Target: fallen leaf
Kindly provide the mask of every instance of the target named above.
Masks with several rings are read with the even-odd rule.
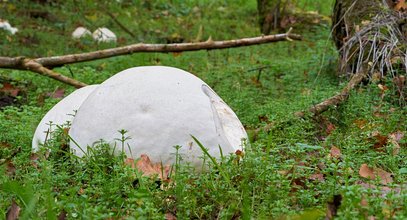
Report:
[[[176,216],[171,213],[167,212],[165,215],[165,219],[168,220],[176,220],[177,219]]]
[[[7,209],[6,219],[9,220],[15,220],[19,218],[19,216],[21,209],[16,203],[13,199],[12,204],[8,210]]]
[[[341,153],[340,149],[335,146],[332,146],[330,150],[330,156],[337,159],[341,157]]]
[[[280,170],[276,172],[282,175],[287,175],[292,172],[290,171],[292,170]]]
[[[139,158],[136,163],[133,158],[127,158],[125,161],[125,165],[129,165],[133,168],[137,169],[142,172],[144,176],[153,176],[157,175],[159,179],[163,180],[167,180],[170,173],[170,165],[166,165],[164,166],[160,163],[152,163],[150,159],[147,155],[143,154]]]
[[[324,177],[322,173],[315,173],[317,174],[313,174],[308,178],[311,180],[323,182],[325,180]]]
[[[381,180],[381,183],[385,185],[386,185],[393,182],[392,174],[391,174],[387,172],[382,169],[378,168],[375,169],[376,175],[377,176],[379,176]]]
[[[375,177],[374,170],[370,168],[369,168],[367,164],[362,164],[359,171],[359,175],[365,178],[371,179],[375,179]]]
[[[405,1],[406,0],[397,0],[399,1],[395,4],[394,9],[394,10],[399,11],[406,11],[407,9],[407,5]]]
[[[367,121],[362,119],[357,119],[353,121],[354,124],[360,129],[366,128],[365,127],[367,123]]]
[[[329,136],[336,128],[334,124],[330,123],[327,125],[326,132]]]
[[[83,195],[85,192],[83,188],[81,187],[78,191],[79,196],[80,195]]]
[[[369,168],[367,164],[362,164],[359,171],[359,175],[362,177],[369,179],[374,180],[379,177],[381,184],[386,185],[393,182],[392,174],[389,173],[382,169],[378,168]]]
[[[388,140],[388,137],[380,134],[378,133],[379,134],[375,134],[374,137],[376,138],[376,142],[373,147],[376,150],[383,151],[383,147],[387,144]]]
[[[35,153],[31,153],[30,158],[31,164],[34,168],[38,169],[38,162],[39,156]]]
[[[7,175],[11,176],[15,174],[16,170],[16,168],[12,162],[10,161],[12,160],[7,160],[6,163],[6,167]]]
[[[244,152],[240,150],[236,150],[235,153],[237,156],[241,158],[244,157]]]
[[[65,89],[59,88],[57,89],[53,92],[51,93],[47,93],[47,96],[53,98],[60,99],[58,98],[63,98],[65,94]]]
[[[18,94],[20,91],[20,89],[16,87],[9,83],[2,83],[3,87],[0,88],[0,92],[3,92],[10,95],[14,97],[18,96]]]
[[[134,168],[135,168],[135,166],[134,159],[130,158],[126,158],[125,163],[124,161],[125,165],[131,166],[129,167]]]
[[[399,144],[401,139],[404,137],[404,133],[400,131],[399,131],[392,133],[388,135],[388,137],[389,143],[390,143],[394,146],[392,154],[395,155],[396,155],[400,152],[400,148],[401,148]]]
[[[389,89],[388,88],[388,87],[384,85],[380,84],[378,84],[378,88],[383,92],[384,92]]]

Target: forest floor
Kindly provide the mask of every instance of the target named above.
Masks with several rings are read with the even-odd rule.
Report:
[[[289,219],[316,219],[337,213],[339,219],[349,219],[373,217],[379,219],[407,219],[406,180],[407,176],[406,115],[405,103],[401,103],[390,78],[365,84],[352,91],[348,101],[341,105],[330,109],[318,117],[297,118],[294,114],[338,93],[346,84],[348,79],[337,74],[337,52],[330,38],[330,16],[333,1],[314,1],[302,0],[297,2],[297,13],[301,15],[287,20],[287,27],[294,26],[293,32],[303,35],[304,41],[282,42],[230,49],[176,53],[140,53],[83,63],[66,65],[55,70],[88,84],[98,84],[120,71],[134,66],[157,65],[174,66],[195,74],[211,86],[236,113],[251,137],[251,145],[246,147],[243,160],[237,164],[234,154],[222,162],[222,170],[216,170],[211,163],[209,172],[195,173],[188,166],[178,165],[172,181],[159,183],[154,179],[142,177],[124,164],[122,157],[103,156],[80,160],[72,156],[58,153],[60,146],[54,146],[54,151],[45,159],[44,155],[33,158],[31,152],[31,140],[36,127],[44,114],[63,97],[76,90],[70,86],[31,72],[5,69],[0,69],[0,96],[5,100],[0,112],[0,218],[5,219],[13,202],[21,208],[21,219],[54,219],[56,215],[70,219],[159,219],[176,217],[180,219]],[[167,43],[233,39],[258,36],[256,1],[237,0],[219,1],[139,1],[132,3],[124,0],[119,3],[115,1],[99,1],[91,4],[87,1],[76,1],[58,4],[0,2],[0,15],[20,30],[14,36],[0,30],[0,56],[17,56],[38,57],[76,53],[136,43]],[[85,26],[92,30],[104,26],[114,31],[118,37],[117,43],[96,43],[90,38],[75,40],[69,36],[77,26]],[[133,33],[133,37],[118,26],[109,14],[113,15]],[[267,125],[269,129],[254,135],[255,130]],[[15,94],[16,100],[5,99],[5,94]]]

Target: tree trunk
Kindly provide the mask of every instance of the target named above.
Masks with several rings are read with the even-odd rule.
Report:
[[[265,34],[266,35],[270,34],[271,30],[279,28],[280,24],[281,5],[282,1],[280,0],[257,0],[257,5],[259,18],[259,22],[261,33]]]
[[[333,11],[332,20],[332,27],[333,39],[337,48],[340,49],[343,45],[346,40],[355,33],[355,27],[359,26],[362,21],[369,21],[383,9],[383,0],[336,0]],[[391,0],[386,0],[391,2]]]
[[[392,57],[405,57],[405,54],[397,52],[397,50],[388,48],[396,48],[400,51],[405,51],[405,43],[407,38],[405,29],[407,28],[406,19],[407,5],[403,2],[398,2],[391,0],[336,0],[335,3],[332,16],[332,36],[336,46],[339,51],[340,60],[339,65],[340,67],[339,74],[353,74],[362,71],[370,71],[370,76],[375,71],[380,73],[382,78],[389,71],[394,73],[392,63],[393,65]]]

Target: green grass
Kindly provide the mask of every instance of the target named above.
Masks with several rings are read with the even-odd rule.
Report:
[[[42,95],[63,87],[68,95],[74,88],[30,72],[0,69],[0,74],[29,84],[20,106],[3,108],[0,112],[0,159],[8,158],[18,147],[22,148],[11,160],[16,168],[15,175],[6,175],[6,164],[0,165],[0,218],[4,219],[13,198],[22,209],[21,216],[30,219],[52,219],[64,210],[69,219],[100,219],[124,217],[130,219],[163,219],[166,213],[173,213],[180,219],[230,219],[238,217],[244,219],[296,218],[304,219],[324,216],[327,204],[336,195],[343,195],[342,204],[339,209],[339,219],[365,218],[370,215],[382,219],[395,213],[394,218],[407,218],[405,185],[407,174],[405,138],[400,141],[400,153],[393,155],[394,144],[388,143],[378,150],[373,147],[377,141],[372,135],[376,132],[386,136],[397,131],[406,132],[406,110],[398,105],[392,89],[381,100],[379,88],[374,83],[355,90],[345,104],[327,111],[320,119],[299,119],[293,116],[294,112],[305,109],[337,93],[347,83],[336,76],[337,53],[329,38],[329,24],[323,23],[299,27],[293,31],[303,35],[306,40],[299,42],[284,42],[249,47],[208,51],[184,52],[179,57],[172,54],[142,53],[71,65],[54,70],[89,84],[100,83],[114,74],[127,68],[144,65],[167,65],[182,68],[198,76],[210,85],[234,110],[249,132],[270,122],[274,124],[269,133],[263,132],[246,148],[244,159],[238,163],[234,155],[216,163],[208,162],[209,172],[195,173],[188,166],[177,163],[177,170],[173,177],[174,183],[164,183],[161,189],[155,180],[145,177],[123,164],[123,156],[111,156],[105,146],[96,149],[92,157],[81,159],[63,153],[59,149],[65,138],[62,134],[50,146],[53,150],[47,160],[42,153],[35,169],[30,158],[32,135],[42,116],[59,100],[51,98],[42,99]],[[1,14],[21,30],[13,37],[0,32],[0,50],[2,56],[46,56],[80,52],[140,42],[151,43],[164,43],[182,38],[185,42],[208,39],[221,40],[259,35],[256,18],[256,1],[159,1],[138,1],[132,5],[125,0],[121,4],[107,3],[94,4],[89,0],[52,6],[23,2],[0,3]],[[70,34],[78,24],[91,28],[106,26],[119,35],[119,43],[98,45],[89,39],[78,41],[70,40]],[[358,173],[360,166],[365,163],[393,174],[393,182],[386,187],[401,188],[401,193],[389,193],[383,196],[378,181],[362,178]],[[303,1],[298,4],[302,8],[329,15],[333,1]],[[108,9],[137,36],[134,40],[116,25],[102,10]],[[47,10],[56,18],[28,18],[27,10]],[[339,158],[328,157],[332,146],[338,147],[343,155]],[[377,185],[377,189],[367,189],[359,185],[360,181]],[[326,128],[330,123],[336,127],[329,135]],[[261,73],[259,82],[254,81],[259,75],[258,67],[266,67]],[[323,176],[324,180],[315,179],[316,174]],[[362,200],[368,202],[367,206],[360,205]],[[385,82],[390,87],[392,82]]]

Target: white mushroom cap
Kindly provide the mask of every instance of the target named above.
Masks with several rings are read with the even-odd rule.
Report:
[[[182,146],[179,152],[184,160],[191,162],[198,168],[202,163],[201,158],[203,154],[198,145],[192,139],[191,135],[195,136],[208,150],[213,157],[220,157],[219,145],[224,155],[228,154],[242,148],[241,140],[247,138],[247,134],[235,114],[207,84],[195,76],[185,71],[176,68],[160,66],[148,66],[128,69],[113,76],[100,85],[87,99],[79,109],[73,121],[69,134],[80,147],[71,142],[70,146],[76,155],[81,156],[87,151],[87,146],[92,146],[98,143],[102,139],[120,151],[122,143],[117,140],[120,136],[119,130],[123,129],[129,131],[125,135],[131,137],[125,143],[125,153],[130,157],[139,158],[141,154],[146,154],[155,163],[172,164],[175,160],[175,145]]]
[[[0,18],[0,29],[3,29],[9,32],[13,35],[17,32],[18,32],[18,29],[14,27],[12,27],[8,21],[4,20],[1,20]]]
[[[91,36],[92,34],[89,30],[83,27],[77,27],[72,33],[72,38],[77,39],[88,36]]]
[[[63,125],[68,121],[72,121],[75,110],[79,109],[80,106],[83,102],[88,96],[99,85],[90,85],[77,90],[72,93],[57,103],[54,107],[50,109],[42,119],[37,127],[33,137],[32,143],[32,147],[34,151],[38,151],[40,144],[44,143],[45,139],[49,140],[51,137],[51,132],[55,130],[57,125]],[[50,127],[50,122],[52,123]]]
[[[116,42],[117,38],[115,34],[110,30],[108,28],[102,27],[103,28],[98,28],[98,29],[94,31],[92,35],[94,40],[98,42]]]

